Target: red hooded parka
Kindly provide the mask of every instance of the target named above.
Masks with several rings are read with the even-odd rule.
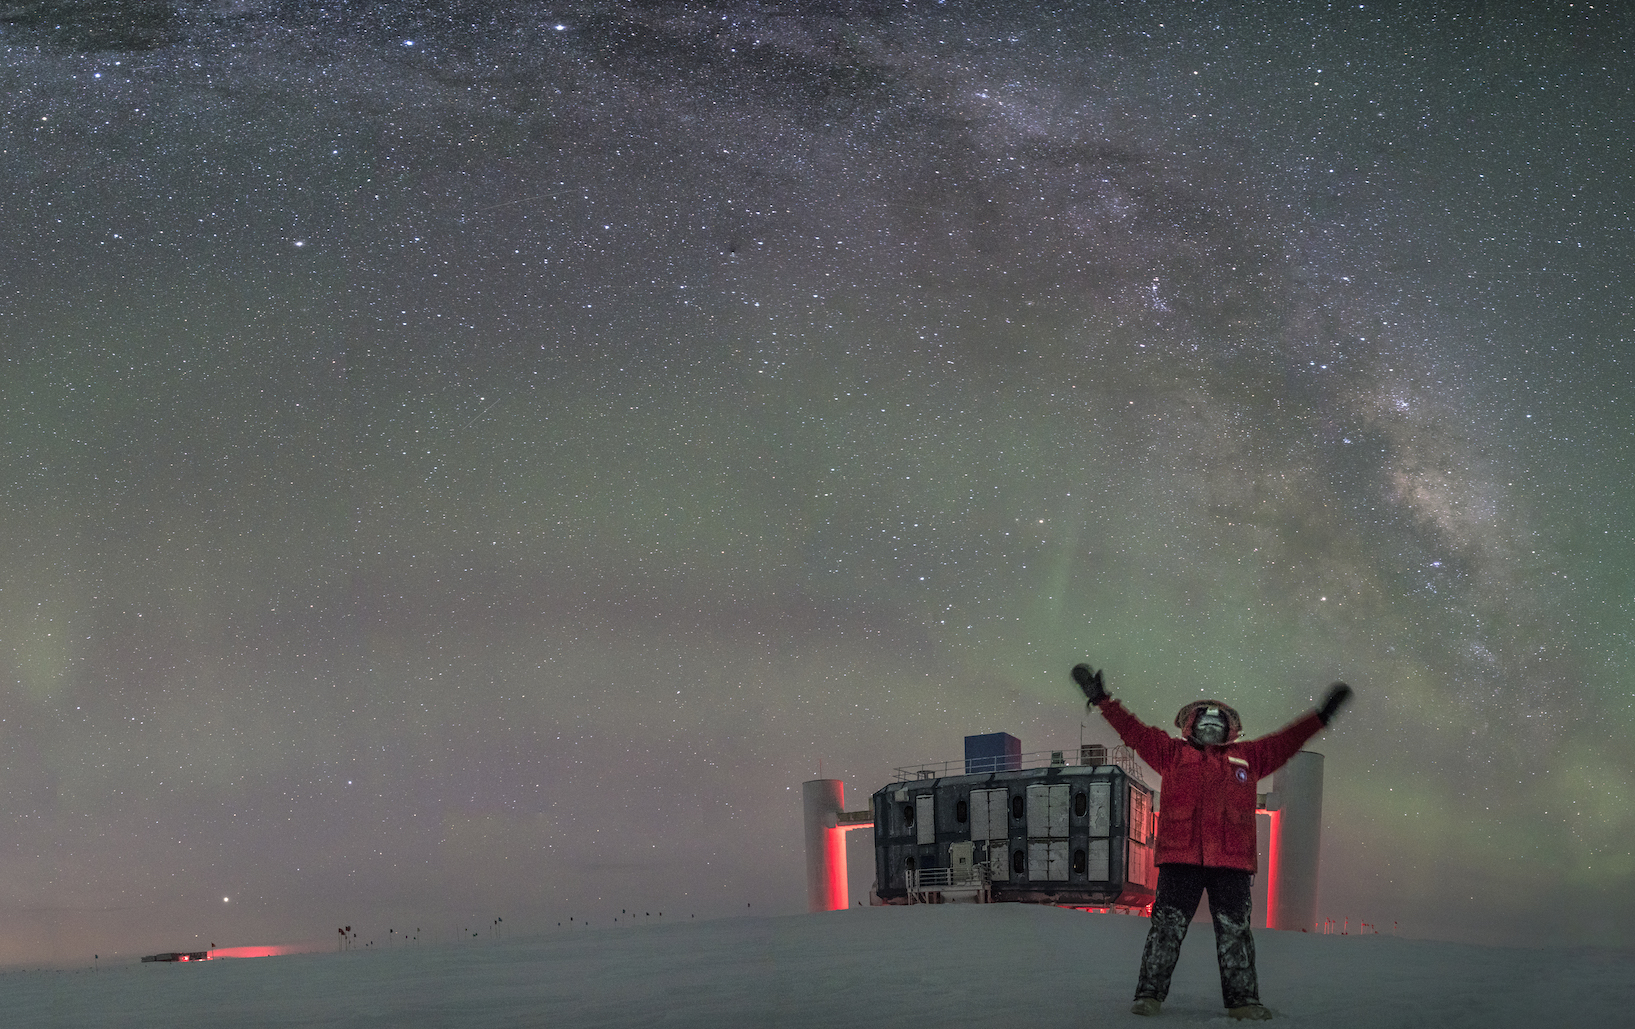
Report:
[[[1325,726],[1315,710],[1272,734],[1251,741],[1205,746],[1182,740],[1140,721],[1115,699],[1107,698],[1097,706],[1122,739],[1163,778],[1155,864],[1175,863],[1256,871],[1258,855],[1255,818],[1257,782],[1280,768]]]

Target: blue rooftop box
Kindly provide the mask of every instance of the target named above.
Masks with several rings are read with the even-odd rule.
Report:
[[[1021,741],[1008,733],[1000,732],[965,737],[965,774],[980,774],[990,772],[1019,770],[1021,763]]]

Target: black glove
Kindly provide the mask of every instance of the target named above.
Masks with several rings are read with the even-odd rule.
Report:
[[[1343,682],[1336,682],[1329,688],[1322,705],[1318,710],[1318,716],[1325,726],[1331,722],[1342,706],[1349,702],[1353,694],[1352,689]]]
[[[1109,697],[1104,685],[1103,675],[1100,670],[1093,671],[1087,664],[1079,664],[1072,669],[1071,675],[1085,695],[1089,704],[1096,704]]]

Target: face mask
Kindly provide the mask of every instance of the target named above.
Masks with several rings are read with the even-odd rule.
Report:
[[[1228,723],[1224,715],[1216,709],[1211,708],[1200,713],[1194,721],[1192,731],[1192,740],[1205,745],[1219,745],[1225,742],[1228,730]]]

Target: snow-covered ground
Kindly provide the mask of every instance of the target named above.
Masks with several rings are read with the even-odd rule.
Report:
[[[0,1021],[9,1026],[148,1026],[172,1028],[276,1026],[506,1027],[677,1026],[709,1027],[968,1026],[986,1029],[1229,1023],[1220,1005],[1211,928],[1194,923],[1162,1016],[1150,1021],[1127,1014],[1146,922],[1142,918],[1008,904],[859,909],[822,915],[734,919],[576,932],[494,941],[164,965],[131,963],[98,971],[12,971],[0,975]],[[1261,931],[1257,935],[1263,999],[1289,1027],[1635,1027],[1635,956],[1616,951],[1504,949],[1376,936],[1330,936]]]

